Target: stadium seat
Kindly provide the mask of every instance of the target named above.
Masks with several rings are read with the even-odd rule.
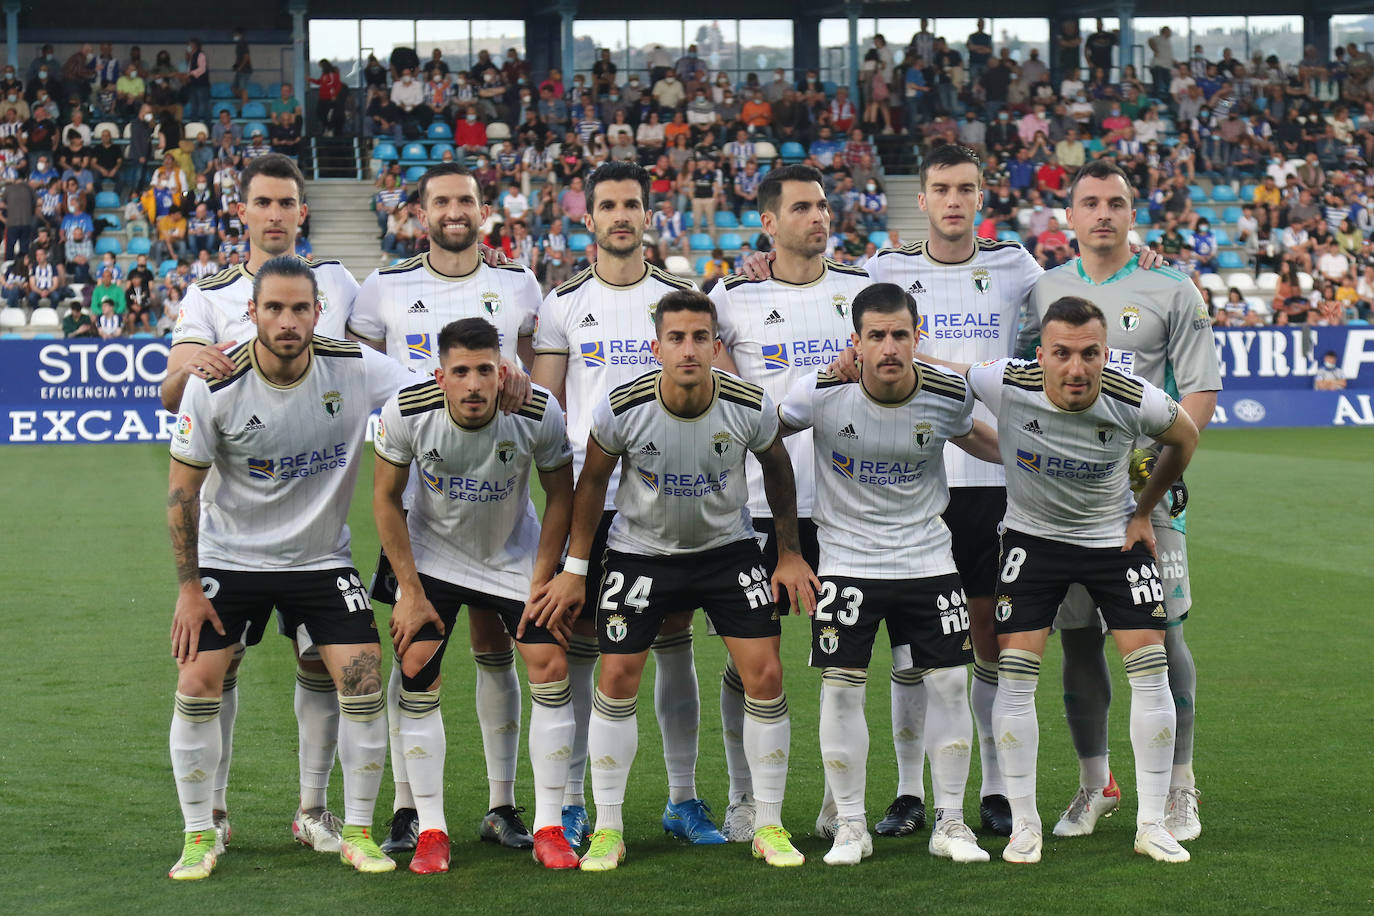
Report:
[[[110,132],[112,139],[120,137],[120,129],[118,124],[110,121],[106,121],[96,124],[92,131],[92,136],[97,143],[102,136],[103,132],[108,130]]]
[[[137,221],[139,222],[130,223],[126,228],[131,237],[138,237],[147,238],[150,232],[150,227],[146,221]]]
[[[434,143],[430,148],[430,153],[429,158],[436,162],[441,161],[445,150],[455,154],[456,161],[456,152],[451,144],[444,142]]]
[[[709,252],[716,247],[715,242],[709,234],[703,233],[693,233],[690,238],[690,249],[693,251]]]
[[[265,139],[269,136],[267,125],[262,121],[254,120],[244,124],[241,129],[243,137],[245,141],[250,141],[254,134],[260,132]]]
[[[788,141],[783,143],[781,150],[781,156],[784,162],[790,164],[800,162],[807,157],[804,147],[799,143],[795,141]]]
[[[1244,261],[1240,255],[1234,251],[1221,251],[1217,258],[1217,266],[1222,269],[1233,270],[1243,269],[1245,265]]]
[[[880,249],[887,246],[889,242],[889,236],[887,232],[882,230],[876,230],[869,233],[867,240],[873,243]]]
[[[716,212],[714,217],[716,229],[734,229],[739,228],[740,224],[732,211],[725,210]]]
[[[1148,207],[1139,207],[1136,212],[1136,224],[1142,226],[1147,226],[1151,224],[1150,214]]]
[[[1227,203],[1232,202],[1237,200],[1237,193],[1228,185],[1220,184],[1214,186],[1212,190],[1211,197],[1212,201]]]
[[[1297,275],[1301,292],[1306,295],[1311,292],[1314,286],[1314,281],[1312,275],[1304,271],[1299,271]]]
[[[428,139],[435,140],[449,140],[453,138],[453,132],[449,125],[440,121],[434,121],[429,126],[427,133]]]
[[[423,176],[427,170],[425,166],[421,165],[412,165],[406,169],[404,176],[404,180],[408,183],[418,182]]]
[[[835,95],[837,88],[837,82],[826,80],[821,82],[827,98],[832,100]]]
[[[410,143],[405,145],[400,156],[403,161],[423,161],[429,158],[428,152],[423,143]]]
[[[1222,216],[1223,222],[1230,223],[1235,223],[1244,216],[1241,207],[1233,204],[1223,209]]]
[[[258,99],[267,98],[268,94],[267,90],[262,84],[255,82],[249,82],[246,88],[246,93],[249,98]]]
[[[1084,147],[1087,152],[1096,152],[1100,151],[1105,147],[1099,138],[1090,138],[1083,143]]]
[[[395,161],[400,158],[397,150],[394,144],[390,142],[378,142],[373,150],[373,157],[385,162]]]
[[[1257,186],[1253,184],[1249,184],[1247,185],[1243,185],[1240,192],[1240,199],[1244,202],[1253,202],[1255,191]]]
[[[1199,275],[1199,283],[1205,289],[1211,290],[1224,296],[1227,290],[1227,285],[1220,275],[1213,273],[1204,273]]]
[[[218,119],[221,111],[228,111],[232,118],[238,116],[238,109],[235,103],[228,101],[217,101],[212,104],[211,113],[213,118]]]
[[[570,250],[575,251],[583,251],[587,245],[592,244],[593,239],[590,234],[582,232],[572,233],[568,238],[568,245]]]
[[[95,201],[95,207],[98,209],[118,209],[121,204],[118,194],[113,191],[101,191],[96,194]]]
[[[1164,234],[1163,230],[1156,228],[1148,231],[1144,238],[1146,244],[1152,244],[1162,238]]]
[[[183,138],[190,140],[194,140],[198,138],[200,133],[205,133],[207,137],[207,143],[211,132],[209,127],[205,122],[199,121],[188,122],[183,125]]]
[[[1022,208],[1017,211],[1015,215],[1017,227],[1022,233],[1030,228],[1030,222],[1033,211],[1029,208]]]
[[[1195,211],[1200,219],[1206,219],[1209,223],[1213,223],[1217,221],[1217,217],[1215,209],[1209,206],[1197,206]]]
[[[1011,230],[1003,230],[998,233],[998,241],[1004,241],[1021,242],[1022,240],[1020,235],[1018,232]]]
[[[232,84],[227,82],[213,82],[211,85],[211,99],[219,100],[222,99],[229,99],[233,97]]]
[[[665,265],[669,273],[678,276],[691,276],[693,273],[692,266],[686,257],[679,255],[675,255],[668,257],[665,261]]]
[[[695,226],[693,214],[689,212],[684,212],[680,211],[678,215],[681,217],[681,223],[683,227],[689,229]]]
[[[61,326],[57,311],[50,307],[35,308],[29,319],[28,326],[30,330],[57,330]]]
[[[747,228],[761,228],[761,217],[759,211],[755,210],[742,211],[740,226]]]
[[[177,263],[176,259],[169,258],[161,262],[158,267],[157,272],[160,277],[165,277],[176,271]]]
[[[1229,274],[1226,279],[1227,287],[1235,287],[1241,292],[1243,296],[1247,296],[1259,291],[1252,274],[1248,272],[1241,271]]]
[[[779,155],[777,147],[771,142],[767,141],[757,141],[755,144],[755,158],[761,162],[776,159]]]
[[[706,264],[710,261],[710,256],[706,255],[701,255],[695,261],[694,266],[694,270],[696,274],[700,275],[704,274]]]
[[[57,333],[37,333],[31,335],[30,339],[35,340],[57,340],[62,339],[62,335]],[[1356,322],[1351,322],[1349,323],[1353,324]]]
[[[1195,204],[1205,202],[1208,198],[1206,190],[1201,185],[1191,184],[1188,188],[1190,200]]]
[[[130,335],[130,339],[156,339],[157,335],[152,333],[144,332],[137,332]]]
[[[0,340],[21,340],[24,338],[22,334],[11,332],[7,332],[5,333],[0,333]],[[0,327],[4,327],[1,324]]]
[[[123,253],[121,244],[119,240],[107,234],[101,236],[96,242],[94,246],[94,252],[97,256],[109,253],[118,256]]]
[[[743,243],[743,239],[738,233],[732,232],[726,232],[719,235],[717,245],[724,250],[734,250],[739,248]]]
[[[1260,273],[1256,281],[1257,288],[1260,292],[1271,293],[1275,292],[1279,278],[1277,273],[1272,271],[1265,271]]]
[[[10,307],[6,307],[0,310],[0,330],[14,330],[22,328],[26,325],[27,321],[24,310],[20,308]]]
[[[509,126],[503,122],[495,121],[486,125],[486,131],[488,140],[497,141],[511,138],[511,132]]]
[[[1235,243],[1226,229],[1220,227],[1214,226],[1212,230],[1218,247],[1225,247],[1233,245]]]
[[[137,236],[130,239],[127,248],[127,252],[131,255],[146,255],[150,253],[151,243],[147,237]]]
[[[266,119],[270,116],[266,105],[260,102],[249,102],[242,106],[240,117],[247,119],[256,119],[261,120]]]

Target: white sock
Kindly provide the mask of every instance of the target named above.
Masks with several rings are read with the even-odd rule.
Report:
[[[393,658],[387,689],[387,712],[390,758],[395,790],[393,802],[393,812],[406,808],[414,809],[416,805],[408,779],[408,773],[401,733],[401,725],[402,715],[400,705],[403,675],[401,661]]]
[[[226,676],[223,682],[219,717],[221,740],[221,748],[219,761],[215,775],[212,806],[214,810],[227,811],[227,785],[232,755],[233,737],[238,705],[237,682],[237,672]]]
[[[743,744],[749,760],[756,806],[755,830],[768,826],[781,825],[781,810],[786,786],[790,745],[790,719],[785,693],[773,699],[760,700],[746,695]]]
[[[975,655],[970,693],[970,703],[979,739],[982,778],[980,792],[980,798],[996,795],[1006,796],[1006,789],[996,752],[996,735],[992,723],[992,712],[997,690],[997,662],[984,660]]]
[[[1175,764],[1172,768],[1171,774],[1170,788],[1196,788],[1195,774],[1191,763],[1188,764]]]
[[[661,731],[670,802],[676,804],[696,798],[695,771],[698,752],[698,738],[700,715],[700,696],[694,661],[691,626],[680,632],[657,637],[652,645],[656,668],[654,697],[656,717]]]
[[[1108,755],[1079,758],[1080,780],[1080,786],[1092,790],[1105,788],[1108,784],[1110,778],[1109,759]]]
[[[1172,769],[1176,720],[1176,711],[1168,680],[1166,651],[1162,644],[1140,647],[1123,658],[1132,694],[1130,721],[1130,734],[1135,759],[1138,801],[1137,824],[1143,824],[1163,820]]]
[[[311,671],[297,667],[294,705],[298,726],[300,797],[300,804],[303,811],[327,807],[327,791],[340,733],[340,706],[333,679],[328,673]]]
[[[753,793],[753,781],[748,756],[744,751],[743,737],[745,714],[745,696],[743,684],[732,657],[727,656],[726,665],[722,677],[720,695],[720,707],[722,722],[722,735],[729,781],[729,802],[733,804]]]
[[[402,689],[396,705],[400,715],[398,740],[405,769],[408,791],[413,793],[411,806],[417,810],[419,831],[436,829],[447,833],[443,793],[446,741],[444,725],[440,709],[440,691],[410,691]]]
[[[924,799],[925,737],[925,724],[928,702],[923,669],[892,669],[890,686],[891,720],[898,775],[897,796],[908,795]]]
[[[1024,821],[1037,831],[1043,830],[1036,803],[1036,764],[1039,734],[1035,702],[1035,694],[1040,668],[1040,657],[1032,652],[1004,648],[999,655],[998,689],[993,711],[994,730],[997,735],[997,755],[1005,780],[1008,800],[1014,822]]]
[[[924,678],[928,689],[928,708],[926,728],[929,749],[933,803],[936,808],[961,817],[970,764],[973,727],[968,698],[968,675],[964,666],[931,670]]]
[[[510,649],[503,652],[474,654],[477,667],[476,692],[476,710],[483,741],[489,787],[489,808],[515,804],[514,789],[519,742],[521,711],[521,693],[519,679],[514,669],[514,650]]]
[[[586,771],[588,730],[593,704],[596,662],[599,656],[598,641],[595,636],[585,636],[574,633],[570,638],[567,656],[574,726],[566,785],[562,805],[585,807],[584,781]]]
[[[559,681],[529,685],[532,701],[528,740],[528,747],[535,787],[534,832],[549,826],[561,826],[561,811],[568,774],[567,762],[574,731],[573,713],[569,680],[565,677]]]
[[[175,698],[175,710],[170,729],[169,742],[173,772],[186,832],[209,830],[213,825],[213,779],[221,752],[220,699],[189,697],[177,692]]]
[[[596,829],[623,830],[622,811],[630,769],[637,751],[638,734],[635,698],[620,699],[610,698],[597,689],[594,696],[594,705],[588,733],[588,752],[590,760],[593,796],[596,807]]]
[[[862,670],[837,668],[825,668],[822,675],[822,697],[819,732],[822,763],[839,815],[845,818],[865,818],[866,760],[869,747],[869,736],[864,712],[867,672]]]
[[[345,806],[344,824],[352,826],[371,827],[377,797],[386,760],[388,742],[384,695],[379,692],[358,696],[339,696],[338,754],[342,765]]]

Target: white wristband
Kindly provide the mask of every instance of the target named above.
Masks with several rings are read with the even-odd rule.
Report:
[[[569,556],[565,558],[563,569],[564,572],[585,577],[588,573],[589,569],[589,561],[586,559]]]

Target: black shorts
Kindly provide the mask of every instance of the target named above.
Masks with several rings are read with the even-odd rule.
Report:
[[[471,609],[495,611],[500,617],[509,635],[514,638],[525,609],[525,602],[494,596],[460,586],[423,574],[419,574],[425,595],[442,619],[447,636],[441,635],[434,623],[427,623],[416,634],[412,641],[442,640],[446,644],[448,637],[452,635],[461,607],[466,605]],[[554,636],[544,627],[531,624],[526,627],[524,636],[518,640],[522,643],[556,643]],[[441,645],[439,655],[444,651]]]
[[[895,669],[957,667],[973,662],[967,601],[958,573],[918,579],[882,580],[829,576],[821,577],[822,588],[812,620],[812,639],[809,665],[818,668],[834,667],[867,669],[880,622],[886,620]]]
[[[373,601],[389,605],[394,605],[396,600],[397,580],[388,557],[383,549],[379,549],[379,555],[374,574],[370,584],[369,595]]]
[[[605,510],[596,530],[588,561],[588,572],[586,578],[585,602],[578,615],[578,619],[595,623],[595,611],[600,594],[604,573],[604,562],[609,530],[616,515],[616,510]]]
[[[1006,513],[1007,503],[1005,487],[951,487],[948,507],[941,517],[951,533],[953,555],[958,572],[968,595],[975,598],[991,597],[997,593],[997,580],[999,549],[998,530]]]
[[[1101,612],[1109,629],[1165,629],[1167,624],[1162,577],[1149,550],[1138,542],[1128,553],[1114,547],[1089,548],[1028,535],[1007,529],[1001,537],[1001,562],[994,624],[997,634],[1032,631],[1050,627],[1070,585],[1081,583]]]
[[[372,609],[357,572],[351,566],[327,570],[305,571],[252,572],[206,568],[200,569],[202,586],[226,632],[221,637],[208,622],[202,627],[199,645],[200,650],[215,650],[237,645],[251,646],[260,643],[273,608],[278,609],[284,634],[294,636],[300,627],[304,627],[310,641],[318,645],[349,644],[377,644],[379,640]]]
[[[771,597],[770,578],[757,542],[749,539],[700,553],[670,556],[646,556],[606,550],[604,582],[597,603],[596,624],[602,654],[635,654],[649,649],[666,615],[701,608],[705,611],[716,635],[742,639],[780,636],[779,612]]]
[[[776,569],[778,556],[775,523],[773,517],[752,519],[753,529],[761,536],[761,546],[765,560],[765,568],[771,572]],[[814,572],[819,566],[819,547],[817,526],[811,518],[798,518],[798,532],[802,556]],[[790,600],[785,591],[778,602],[779,611],[785,616],[790,610]]]

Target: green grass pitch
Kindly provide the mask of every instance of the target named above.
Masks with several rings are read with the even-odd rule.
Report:
[[[25,912],[218,912],[659,911],[747,912],[826,908],[864,912],[955,907],[959,912],[1374,912],[1368,650],[1374,643],[1370,463],[1374,434],[1366,430],[1209,430],[1191,471],[1191,547],[1196,613],[1187,625],[1200,676],[1197,761],[1204,827],[1188,866],[1168,867],[1132,854],[1134,795],[1124,678],[1114,658],[1113,767],[1126,795],[1121,811],[1088,839],[1049,840],[1042,865],[1015,869],[1000,862],[1001,839],[984,841],[995,861],[966,867],[929,857],[926,836],[876,842],[874,857],[854,869],[834,870],[820,862],[827,845],[810,835],[821,792],[816,709],[819,675],[806,667],[806,626],[794,618],[784,630],[784,662],[794,726],[786,822],[810,860],[804,868],[774,871],[752,860],[745,846],[690,848],[664,837],[658,825],[666,790],[650,687],[641,705],[642,740],[626,809],[628,860],[613,874],[546,873],[523,855],[476,842],[476,828],[486,805],[484,767],[471,696],[473,668],[461,651],[450,655],[443,694],[449,741],[447,811],[454,842],[453,870],[445,876],[362,876],[291,841],[297,774],[291,654],[284,640],[270,634],[244,664],[230,801],[234,840],[211,880],[183,886],[164,877],[180,848],[180,823],[166,746],[175,677],[167,642],[174,583],[164,520],[167,457],[163,447],[5,448],[3,458],[3,686],[0,717],[0,901]],[[1074,790],[1077,773],[1059,706],[1059,653],[1050,650],[1041,687],[1040,806],[1048,827]],[[726,783],[716,697],[724,650],[698,626],[697,661],[703,699],[699,791],[723,815]],[[888,726],[887,659],[879,652],[868,699],[870,821],[889,803],[896,775]],[[377,544],[369,510],[370,462],[364,466],[352,515],[356,564],[369,576]],[[532,808],[528,764],[522,761],[518,796]],[[965,809],[976,824],[977,760]],[[389,777],[378,805],[378,828],[391,810]],[[337,769],[330,802],[342,809]]]

